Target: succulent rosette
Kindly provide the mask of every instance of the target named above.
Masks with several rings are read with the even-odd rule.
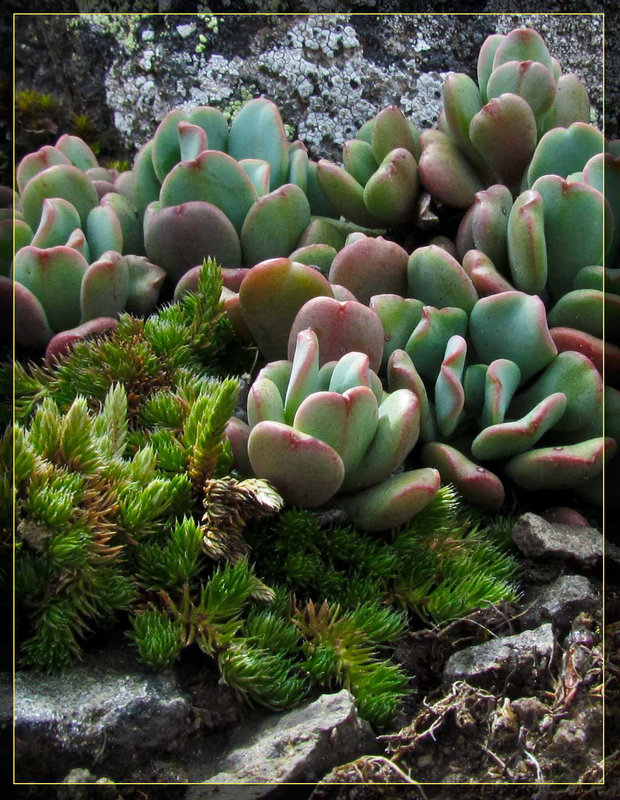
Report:
[[[293,360],[272,361],[262,369],[252,386],[248,398],[248,425],[235,421],[229,425],[229,435],[238,465],[249,465],[256,476],[268,479],[291,505],[318,507],[327,504],[345,509],[356,523],[367,529],[393,528],[411,518],[432,499],[439,487],[439,474],[434,468],[423,468],[394,475],[416,443],[419,435],[419,402],[411,390],[402,389],[386,394],[376,373],[370,368],[368,355],[351,351],[336,361],[328,361],[320,366],[318,337],[310,328],[298,333]]]

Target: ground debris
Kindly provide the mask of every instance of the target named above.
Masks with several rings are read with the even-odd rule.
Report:
[[[508,694],[504,687],[482,688],[461,679],[437,688],[425,697],[408,723],[399,730],[381,735],[379,740],[385,748],[383,757],[369,756],[338,768],[328,775],[313,793],[312,800],[358,800],[371,800],[375,797],[370,786],[359,786],[357,793],[346,792],[343,786],[338,793],[325,791],[330,784],[410,784],[406,797],[444,798],[437,784],[459,783],[478,784],[504,784],[505,797],[535,797],[539,800],[555,797],[561,786],[515,786],[521,784],[583,783],[576,797],[599,798],[597,794],[582,794],[603,781],[602,727],[603,661],[600,629],[592,616],[583,613],[574,622],[568,635],[560,642],[559,655],[550,666],[546,682],[541,682],[536,670]],[[476,786],[476,797],[497,796],[481,791],[493,787]],[[607,679],[618,681],[618,669]],[[468,790],[462,787],[461,797],[468,798]]]

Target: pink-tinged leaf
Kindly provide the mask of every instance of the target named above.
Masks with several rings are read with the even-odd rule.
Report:
[[[419,155],[418,143],[414,135],[414,130],[402,113],[396,106],[392,105],[385,108],[375,116],[371,134],[371,146],[378,164],[392,151],[397,148],[405,148],[416,160]]]
[[[330,204],[339,215],[357,224],[369,227],[375,227],[379,226],[379,221],[367,208],[364,199],[364,188],[344,169],[322,158],[317,165],[317,175],[319,186]]]
[[[240,167],[244,170],[250,179],[256,190],[258,197],[261,197],[269,193],[270,179],[270,166],[267,162],[260,159],[248,159],[242,159],[238,162]]]
[[[506,359],[497,359],[490,364],[485,374],[484,403],[481,415],[481,422],[483,427],[502,423],[510,403],[521,381],[521,372],[515,363]]]
[[[84,171],[98,166],[98,162],[94,153],[84,140],[77,136],[63,134],[57,141],[55,147],[67,156],[73,165]]]
[[[178,125],[178,133],[180,152],[180,159],[184,161],[192,160],[198,157],[201,153],[207,149],[207,136],[205,132],[201,127],[186,121],[181,121]]]
[[[247,324],[242,310],[238,293],[232,291],[223,286],[221,294],[221,299],[223,310],[240,340],[246,344],[252,344],[253,340],[252,334]]]
[[[289,505],[312,508],[320,506],[332,498],[341,486],[344,476],[344,466],[340,457],[331,447],[317,439],[278,422],[264,421],[252,429],[248,442],[248,453],[251,466],[256,475],[271,482]]]
[[[343,161],[345,169],[363,188],[371,176],[376,170],[379,164],[374,154],[373,148],[369,143],[359,139],[352,139],[345,142],[343,146]]]
[[[594,365],[600,374],[603,375],[603,365],[605,365],[606,382],[613,385],[620,385],[620,347],[610,342],[605,342],[601,339],[579,330],[568,327],[556,327],[550,329],[550,334],[559,352],[575,351],[587,357]]]
[[[497,47],[493,63],[493,70],[510,61],[526,61],[530,60],[539,62],[553,72],[553,62],[544,40],[538,32],[533,29],[523,27],[512,30]]]
[[[288,173],[286,182],[296,185],[305,193],[307,189],[309,161],[307,149],[301,141],[298,140],[290,145],[288,152]]]
[[[420,140],[422,150],[418,166],[420,179],[425,188],[436,200],[452,207],[466,209],[474,202],[476,192],[481,191],[484,187],[474,168],[450,137],[438,130],[428,130],[421,133]]]
[[[193,201],[200,201],[214,205],[224,213],[239,235],[249,210],[258,198],[257,192],[247,174],[231,156],[220,151],[206,150],[193,160],[179,163],[170,171],[163,181],[160,193],[160,200],[162,207],[176,206]]]
[[[620,340],[620,296],[609,294],[593,289],[576,289],[562,296],[548,313],[548,323],[554,327],[574,327],[600,339],[605,334],[612,342]]]
[[[284,402],[286,422],[292,425],[294,417],[301,402],[309,395],[321,389],[319,378],[319,343],[316,334],[311,330],[300,331],[296,339],[296,344],[292,362],[291,374]]]
[[[252,384],[248,393],[247,408],[248,423],[251,428],[256,426],[259,422],[269,420],[285,423],[284,408],[284,396],[276,384],[268,378],[259,376]]]
[[[14,262],[14,276],[16,281],[22,284],[36,296],[43,308],[50,326],[56,332],[72,328],[80,323],[80,294],[82,282],[88,265],[83,256],[74,249],[64,246],[42,249],[31,246],[23,247],[16,255]]]
[[[581,122],[575,122],[567,128],[554,128],[546,133],[540,140],[527,171],[528,186],[533,187],[538,178],[552,174],[564,178],[573,173],[582,171],[589,159],[598,154],[602,154],[604,149],[604,139],[602,133],[592,125]]]
[[[320,369],[328,367],[330,363],[335,364],[330,372],[328,386],[329,390],[342,394],[347,390],[359,385],[368,387],[374,390],[373,377],[378,377],[370,369],[368,355],[361,353],[351,352],[344,355],[336,362],[329,362]],[[379,393],[377,401],[382,397]]]
[[[487,98],[486,89],[488,81],[493,69],[493,63],[497,49],[505,38],[504,34],[493,34],[486,38],[480,49],[477,64],[477,75],[478,83],[482,100],[486,102]]]
[[[470,336],[480,360],[488,364],[496,359],[503,358],[513,361],[519,367],[524,382],[551,362],[557,351],[548,331],[545,308],[541,298],[514,291],[494,295],[480,299],[471,313],[469,323]]]
[[[395,294],[377,294],[370,299],[369,307],[376,313],[382,324],[384,335],[383,353],[382,364],[386,365],[390,357],[395,350],[404,348],[412,332],[422,317],[423,306],[422,302],[413,298],[404,298]]]
[[[248,455],[248,443],[250,432],[249,426],[239,418],[232,416],[228,422],[225,429],[224,434],[230,445],[233,457],[233,467],[244,476],[253,476],[253,472]]]
[[[510,269],[514,285],[518,290],[531,294],[538,294],[543,291],[547,280],[547,255],[544,222],[544,212],[542,196],[536,191],[526,190],[516,199],[508,219],[507,240]]]
[[[407,287],[407,268],[408,254],[402,247],[381,237],[363,237],[346,246],[335,256],[330,269],[329,276],[330,282],[342,285],[349,289],[361,303],[368,304],[372,295],[383,294],[393,294],[405,296]]]
[[[102,200],[100,206],[111,208],[114,212],[120,224],[122,233],[123,253],[139,256],[145,255],[144,246],[144,238],[143,229],[138,219],[133,203],[129,201],[126,197],[116,192],[110,192]]]
[[[183,110],[177,108],[166,114],[157,127],[152,142],[151,151],[152,167],[160,184],[173,167],[179,162],[181,157],[178,130],[179,123],[187,121],[187,115]]]
[[[243,314],[255,340],[263,355],[269,361],[286,357],[288,349],[288,341],[290,329],[299,310],[308,300],[318,296],[333,296],[333,291],[328,281],[321,273],[309,266],[293,262],[286,258],[279,258],[266,261],[253,267],[241,284],[239,295]]]
[[[80,228],[81,222],[79,215],[72,203],[62,198],[46,198],[42,204],[41,216],[39,225],[35,232],[30,244],[37,247],[42,248],[65,245],[74,230]]]
[[[135,201],[138,214],[142,218],[147,207],[151,203],[158,200],[161,184],[155,172],[152,159],[153,141],[149,141],[137,154],[132,171],[135,181]]]
[[[445,79],[443,89],[445,119],[450,134],[466,157],[476,168],[479,174],[485,170],[484,162],[479,153],[470,141],[469,128],[473,117],[482,109],[483,105],[479,90],[474,81],[468,76],[462,73],[451,73]]]
[[[480,466],[475,464],[458,450],[446,444],[435,442],[429,442],[422,447],[421,458],[423,464],[428,467],[433,467],[439,471],[443,483],[452,483],[464,498],[473,504],[491,511],[498,511],[503,504],[505,495],[503,486],[499,478],[491,472]]]
[[[409,294],[426,305],[441,309],[446,307],[463,309],[466,313],[470,313],[479,297],[471,280],[457,260],[444,249],[434,244],[414,249],[408,261],[408,280]]]
[[[546,285],[554,298],[558,298],[572,289],[575,276],[583,267],[602,263],[604,247],[604,197],[599,191],[581,182],[568,182],[557,175],[544,175],[535,182],[533,189],[541,194],[543,200],[545,236],[547,254],[548,280]]]
[[[61,164],[57,166],[52,166],[42,171],[30,178],[21,195],[22,208],[25,220],[33,230],[38,227],[44,200],[50,198],[59,197],[69,201],[77,210],[83,226],[91,209],[98,205],[99,198],[96,190],[84,173],[74,166]]]
[[[350,491],[368,487],[386,478],[401,466],[406,457],[416,444],[419,435],[420,413],[420,404],[416,396],[405,388],[390,393],[379,406],[377,426],[374,436],[364,455],[355,469],[350,469],[346,475],[342,487],[343,491]]]
[[[23,285],[4,276],[0,276],[0,310],[2,311],[1,340],[7,344],[12,342],[13,326],[15,334],[15,340],[17,344],[39,350],[45,347],[54,334],[49,324],[43,307],[35,295]],[[13,318],[13,301],[14,305],[15,316]]]
[[[520,420],[498,423],[484,428],[473,441],[471,447],[472,456],[479,460],[510,458],[528,450],[549,430],[556,424],[563,414],[566,408],[566,396],[562,393],[555,393],[546,398]]]
[[[389,359],[387,370],[388,385],[391,392],[401,389],[408,389],[416,396],[420,404],[420,440],[424,442],[433,441],[437,438],[437,433],[434,410],[429,400],[424,382],[407,353],[402,348],[393,352]]]
[[[244,264],[250,266],[270,258],[287,257],[295,248],[300,237],[310,222],[310,206],[304,192],[294,184],[287,184],[258,199],[248,211],[240,233]]]
[[[469,132],[472,143],[504,183],[512,190],[517,187],[535,149],[537,141],[537,129],[535,117],[528,103],[517,95],[506,93],[489,101],[472,120]]]
[[[464,338],[460,336],[453,336],[447,343],[445,354],[435,386],[435,406],[439,431],[444,436],[449,436],[455,431],[464,407],[465,397],[462,380],[467,350],[467,344]]]
[[[88,267],[82,280],[80,301],[81,309],[81,323],[100,317],[115,317],[125,309],[130,287],[128,265],[124,258],[117,252],[110,251],[105,253]]]
[[[232,224],[221,210],[209,203],[193,201],[176,206],[147,212],[145,216],[145,243],[146,253],[149,259],[163,268],[175,284],[189,269],[202,264],[204,259],[210,256],[226,267],[239,267],[241,263],[241,249],[239,239]]]
[[[508,261],[507,226],[513,203],[512,195],[506,186],[500,185],[494,185],[485,190],[477,193],[470,215],[471,238],[473,242],[472,248],[482,251],[490,258],[497,269],[503,273],[507,272]]]
[[[259,158],[270,163],[270,189],[273,190],[285,183],[287,175],[289,146],[278,107],[271,100],[262,97],[246,102],[233,119],[230,130],[227,149],[231,156],[237,160],[248,158]]]
[[[323,275],[328,275],[332,264],[337,252],[335,248],[329,245],[317,243],[299,247],[290,253],[289,258],[294,261],[312,266],[320,270]],[[352,295],[350,299],[355,299]]]
[[[45,354],[46,361],[52,362],[60,358],[72,350],[76,343],[85,339],[93,337],[100,334],[107,333],[115,329],[118,323],[117,319],[109,317],[98,317],[83,323],[70,330],[63,331],[53,336],[48,345]]]
[[[376,531],[395,529],[406,523],[426,507],[436,494],[440,486],[440,475],[435,469],[419,469],[390,477],[378,485],[351,495],[340,497],[332,504],[337,508],[344,510],[355,525],[365,530]]]
[[[295,349],[298,332],[310,328],[315,332],[319,345],[319,362],[321,366],[328,361],[337,360],[347,352],[357,351],[368,355],[371,369],[378,371],[380,366],[383,352],[383,328],[380,320],[373,310],[356,301],[340,302],[333,298],[325,297],[318,297],[310,300],[300,309],[292,325],[288,343],[288,357],[292,360]]]
[[[45,145],[38,150],[25,156],[20,162],[17,168],[16,175],[16,181],[19,194],[23,195],[26,185],[29,181],[33,177],[51,166],[66,165],[71,165],[70,159],[64,154],[53,146]]]
[[[438,375],[448,341],[453,335],[465,336],[468,323],[467,313],[462,309],[449,307],[438,309],[431,306],[424,306],[421,320],[413,331],[404,348],[418,371],[425,379],[434,382]]]
[[[107,205],[98,205],[89,212],[86,223],[86,234],[92,259],[99,259],[105,252],[114,251],[120,254],[123,250],[123,235],[120,221],[113,208]]]
[[[122,257],[128,267],[129,289],[125,310],[139,316],[144,316],[150,313],[156,306],[159,296],[160,289],[166,276],[165,271],[160,267],[148,261],[147,257],[130,254]]]
[[[602,473],[604,462],[615,454],[617,447],[614,439],[599,437],[573,445],[542,448],[524,453],[510,460],[506,465],[505,469],[508,476],[521,487],[530,490],[557,490],[576,489]]]
[[[220,110],[216,108],[208,106],[198,106],[189,111],[188,116],[189,123],[200,126],[206,132],[209,149],[216,150],[226,151],[227,147],[229,131],[228,120]]]
[[[500,96],[505,93],[510,93],[518,95],[528,102],[538,123],[552,106],[556,96],[556,84],[550,69],[538,61],[525,60],[527,61],[512,61],[506,62],[493,71],[487,86],[487,94],[489,99]]]
[[[577,75],[570,73],[557,77],[557,90],[554,104],[542,122],[542,132],[547,132],[555,127],[567,128],[575,122],[589,123],[590,119],[590,104],[587,89],[581,80]]]
[[[559,354],[526,390],[515,396],[508,413],[515,418],[523,416],[542,400],[555,392],[563,392],[568,400],[566,411],[556,426],[560,431],[580,431],[600,417],[603,400],[603,384],[600,375],[593,364],[585,355],[572,351],[567,351]]]
[[[371,214],[383,224],[392,226],[410,222],[414,219],[416,212],[416,201],[418,196],[419,186],[417,164],[414,157],[407,149],[398,148],[389,152],[379,166],[376,172],[370,177],[365,186],[363,195],[365,204]]]
[[[367,449],[375,434],[378,420],[378,405],[372,390],[364,386],[358,386],[347,390],[342,394],[326,391],[315,392],[304,399],[295,414],[293,427],[322,441],[329,445],[341,456],[345,469],[345,475],[356,468]]]
[[[463,269],[470,278],[475,289],[480,297],[485,297],[503,292],[514,291],[514,287],[498,272],[490,258],[484,252],[473,249],[466,252],[462,261]]]

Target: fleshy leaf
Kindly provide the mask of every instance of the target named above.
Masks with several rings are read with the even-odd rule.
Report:
[[[469,323],[470,336],[480,360],[489,363],[499,358],[509,359],[519,367],[524,382],[551,362],[557,351],[548,331],[544,304],[539,297],[514,291],[489,296],[478,301],[471,313]]]
[[[255,475],[270,481],[290,505],[312,508],[327,502],[340,488],[344,475],[344,466],[340,457],[333,449],[323,442],[282,423],[265,420],[252,429],[248,442],[248,456]]]
[[[576,489],[601,473],[605,460],[609,459],[616,452],[616,444],[614,439],[599,437],[573,445],[542,448],[524,453],[513,458],[505,465],[506,474],[521,487],[530,490],[557,490]]]
[[[433,467],[439,471],[443,483],[452,483],[464,498],[476,505],[491,511],[497,511],[503,504],[505,495],[503,486],[499,478],[488,470],[474,463],[458,450],[446,444],[435,442],[429,442],[422,447],[421,454],[422,463],[426,466]]]
[[[420,469],[393,476],[375,486],[350,495],[340,497],[332,504],[337,508],[344,510],[355,525],[365,530],[378,531],[397,528],[407,522],[425,508],[439,490],[440,482],[439,473],[433,469]]]

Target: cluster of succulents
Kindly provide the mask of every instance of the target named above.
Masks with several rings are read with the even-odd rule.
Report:
[[[145,258],[140,222],[132,202],[123,192],[124,175],[99,165],[93,151],[78,137],[65,134],[52,146],[47,145],[23,158],[17,169],[18,194],[14,221],[15,253],[11,260],[5,251],[1,267],[0,288],[6,311],[12,290],[10,277],[14,279],[15,293],[16,339],[19,344],[35,348],[45,348],[60,334],[51,346],[49,354],[55,354],[66,346],[66,331],[77,329],[73,338],[110,328],[122,310],[144,315],[155,309],[165,271]],[[3,228],[3,239],[12,233]]]
[[[409,210],[401,216],[385,193],[383,205],[395,226],[414,221],[418,173],[404,189],[403,172],[393,165],[386,173],[380,163],[382,156],[403,149],[419,161],[419,179],[436,203],[466,209],[453,242],[443,236],[409,253],[395,242],[363,232],[351,233],[323,276],[289,257],[257,264],[225,302],[236,328],[255,342],[269,363],[250,392],[248,445],[245,457],[239,423],[230,425],[240,467],[268,477],[296,502],[309,504],[310,474],[327,481],[328,469],[296,469],[297,459],[310,463],[309,449],[339,451],[330,429],[345,429],[355,417],[350,402],[342,412],[329,383],[330,362],[363,355],[382,380],[377,402],[405,389],[417,399],[419,423],[405,422],[405,410],[398,417],[412,435],[404,456],[394,445],[394,462],[419,469],[387,479],[374,475],[372,503],[357,514],[356,486],[344,477],[333,504],[347,509],[359,525],[376,526],[375,515],[388,528],[400,522],[392,491],[401,499],[403,516],[415,514],[429,489],[426,471],[419,494],[405,480],[420,469],[437,469],[443,483],[453,483],[466,498],[492,511],[502,507],[507,479],[525,489],[568,490],[600,503],[603,465],[614,457],[618,441],[620,299],[618,277],[618,205],[614,201],[620,167],[616,143],[606,144],[601,133],[588,123],[589,107],[584,87],[575,75],[563,75],[537,32],[521,29],[488,38],[479,55],[479,87],[464,74],[447,77],[440,131],[424,131],[419,137],[394,108],[382,112],[345,146],[345,169],[319,162],[319,179],[333,206],[350,220],[370,225],[368,199],[384,181]],[[288,376],[307,369],[305,350],[298,357],[294,343],[306,328],[315,332],[321,378],[306,384],[303,410],[313,408],[309,430],[318,444],[308,441],[302,414],[287,413]],[[356,424],[359,437],[374,436],[375,420]],[[298,480],[306,498],[302,501],[290,484]],[[365,212],[352,198],[366,197]],[[325,502],[317,485],[315,502]],[[466,191],[458,176],[468,175]],[[274,382],[282,398],[275,401]],[[607,437],[602,436],[604,413]]]
[[[522,187],[522,181],[531,181],[542,155],[534,155],[546,133],[553,129],[568,128],[574,123],[589,123],[590,107],[587,91],[577,74],[562,74],[561,65],[550,54],[541,36],[532,29],[518,28],[506,35],[498,34],[489,36],[482,45],[477,63],[477,83],[464,73],[451,73],[444,82],[444,108],[438,123],[438,130],[425,131],[421,136],[420,178],[430,192],[448,205],[465,209],[470,207],[475,193],[491,185],[500,184],[507,186],[514,195]],[[548,142],[542,146],[543,158],[553,156],[554,146]]]
[[[154,305],[166,274],[178,298],[195,289],[203,257],[214,257],[223,269],[223,302],[234,329],[269,361],[287,360],[292,367],[267,366],[250,393],[255,420],[247,454],[237,445],[238,468],[272,479],[290,502],[316,507],[335,498],[356,516],[352,492],[373,490],[377,509],[362,505],[369,526],[398,524],[394,496],[401,498],[403,520],[414,513],[441,480],[455,483],[466,496],[493,510],[503,504],[505,476],[526,488],[578,488],[589,494],[616,446],[620,351],[613,341],[620,330],[617,260],[620,241],[617,204],[618,158],[589,120],[587,93],[576,75],[564,75],[537,32],[525,28],[487,38],[478,57],[478,85],[466,75],[450,74],[445,82],[444,109],[437,130],[419,132],[394,106],[381,111],[344,145],[344,166],[310,160],[301,141],[289,142],[277,107],[264,97],[246,102],[231,123],[215,108],[176,109],[166,115],[130,170],[117,175],[99,166],[89,147],[73,136],[25,157],[18,167],[17,249],[11,268],[15,281],[19,341],[42,345],[61,330],[47,351],[55,356],[80,336],[110,327],[122,309],[145,315]],[[354,481],[347,455],[328,432],[294,420],[298,404],[288,402],[286,369],[305,382],[302,412],[318,403],[313,419],[325,418],[336,429],[346,411],[349,426],[358,424],[351,400],[352,382],[334,392],[327,363],[367,355],[377,407],[355,429],[364,431],[370,478]],[[421,186],[440,213],[444,205],[465,209],[453,242],[442,235],[409,251],[379,233],[419,227]],[[377,461],[384,416],[408,435]],[[312,329],[321,380],[308,379],[308,347],[296,354],[298,336]],[[304,440],[305,465],[323,485],[315,490],[306,477],[294,479]],[[356,394],[366,396],[371,378],[358,376]],[[235,421],[231,423],[232,442],[249,438]],[[275,371],[283,409],[273,407]],[[600,437],[603,408],[607,409],[607,440]],[[394,478],[406,459],[418,468]],[[420,495],[414,503],[413,476],[421,480]],[[297,479],[305,483],[303,493],[289,484]],[[605,360],[609,386],[601,385]]]
[[[246,102],[230,124],[217,108],[173,109],[125,172],[102,167],[84,142],[68,135],[24,158],[17,169],[17,196],[0,196],[0,301],[8,307],[15,287],[16,341],[22,347],[47,350],[48,364],[15,365],[19,592],[25,656],[34,666],[57,667],[74,658],[86,628],[105,623],[120,608],[133,612],[133,637],[143,659],[156,667],[171,662],[192,641],[216,660],[225,681],[275,709],[297,703],[313,685],[348,685],[369,718],[384,724],[405,690],[403,673],[375,657],[403,631],[403,619],[379,604],[394,600],[435,622],[514,595],[514,565],[489,527],[455,512],[455,493],[488,514],[505,507],[507,489],[561,491],[600,503],[603,470],[618,471],[617,444],[620,438],[620,150],[589,123],[589,101],[579,78],[563,73],[536,32],[520,29],[488,38],[480,53],[477,84],[465,75],[449,75],[438,129],[419,132],[395,106],[381,111],[344,145],[343,166],[310,159],[302,142],[288,140],[277,106],[263,97]],[[266,586],[248,564],[253,556],[265,576],[307,602],[296,608]],[[250,369],[258,362],[244,405],[235,409],[236,381],[227,376]],[[328,508],[348,525],[320,527],[314,514]],[[259,520],[285,505],[290,508],[272,527]],[[338,565],[354,557],[346,592]],[[152,314],[162,291],[175,301]],[[0,484],[7,509],[10,486]],[[11,459],[6,436],[1,459]]]

